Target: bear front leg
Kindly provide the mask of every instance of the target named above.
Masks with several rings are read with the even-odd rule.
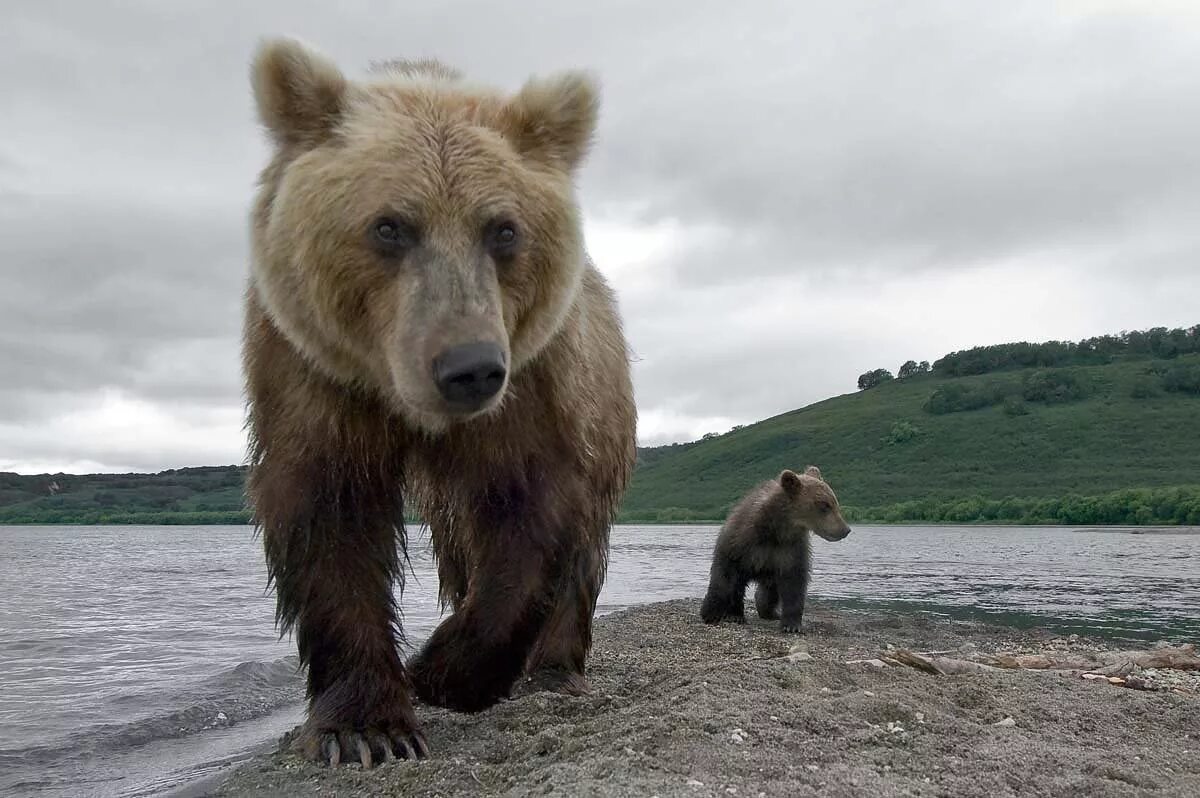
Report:
[[[301,661],[308,666],[308,718],[296,743],[303,756],[335,765],[342,761],[359,761],[365,766],[396,757],[415,759],[429,752],[410,703],[410,681],[398,652],[397,637],[400,632],[391,587],[399,572],[396,533],[401,514],[388,512],[351,483],[336,487],[318,480],[295,484],[297,473],[357,473],[328,464],[301,470],[288,468],[286,476],[260,465],[254,476],[270,574],[277,591],[277,615],[284,630],[295,630]],[[265,484],[279,479],[289,481],[289,502],[274,502],[275,487]]]
[[[465,712],[483,711],[507,695],[523,671],[534,644],[550,616],[559,577],[569,561],[568,537],[562,529],[549,529],[537,523],[537,512],[525,518],[492,518],[475,520],[477,534],[471,536],[473,566],[466,595],[455,613],[441,623],[408,666],[418,696],[427,703]]]
[[[358,468],[337,458],[313,456],[311,450],[303,461],[266,454],[252,466],[249,488],[263,538],[269,573],[277,593],[277,619],[283,632],[295,631],[301,661],[307,666],[308,718],[295,745],[305,757],[336,765],[342,761],[359,761],[365,766],[395,757],[416,758],[429,753],[410,701],[411,684],[398,651],[399,626],[391,586],[401,576],[397,535],[403,533],[399,483],[382,476],[387,469]]]
[[[710,583],[701,607],[701,617],[706,624],[718,624],[726,617],[737,623],[745,623],[744,609],[745,591],[748,582],[740,573],[736,564],[718,555],[714,562],[710,571]]]
[[[398,651],[400,631],[392,585],[403,578],[398,548],[404,544],[402,445],[387,407],[364,394],[348,390],[315,373],[266,316],[252,291],[248,298],[244,358],[249,404],[250,464],[247,492],[264,545],[269,578],[277,593],[276,621],[282,633],[294,632],[301,662],[307,667],[308,713],[296,746],[308,757],[336,764],[347,759],[368,764],[395,756],[414,758],[428,753],[411,705],[411,685]]]
[[[774,579],[765,578],[756,586],[755,597],[755,604],[757,613],[760,619],[767,620],[773,620],[778,619],[779,591]]]
[[[781,608],[780,617],[780,630],[786,633],[800,633],[802,624],[802,620],[809,580],[809,571],[805,568],[797,568],[779,575],[777,582]]]

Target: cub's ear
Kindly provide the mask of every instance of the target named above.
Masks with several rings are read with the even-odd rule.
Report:
[[[784,489],[793,492],[799,492],[802,488],[802,483],[799,476],[791,470],[785,469],[780,475],[779,480]]]
[[[810,465],[806,467],[804,474],[819,479],[823,479],[819,468],[814,465]]]
[[[260,120],[280,145],[317,145],[328,137],[342,112],[347,83],[342,73],[332,61],[296,40],[289,38],[274,38],[261,43],[252,64],[251,81]]]
[[[502,112],[501,130],[513,143],[518,152],[530,159],[572,173],[579,166],[589,149],[597,121],[599,105],[599,89],[593,78],[585,72],[569,71],[544,79],[532,79],[511,99]]]

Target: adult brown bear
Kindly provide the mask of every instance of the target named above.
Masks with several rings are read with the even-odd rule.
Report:
[[[263,172],[252,220],[253,257],[245,311],[244,356],[251,443],[249,494],[264,541],[281,630],[294,630],[308,674],[309,713],[298,744],[308,756],[333,762],[419,755],[426,749],[409,697],[468,712],[485,708],[506,695],[523,672],[566,691],[582,691],[592,618],[605,572],[610,524],[634,463],[636,418],[625,342],[613,294],[586,255],[572,180],[591,140],[597,111],[596,89],[577,72],[530,82],[513,95],[469,84],[437,61],[391,62],[352,82],[333,63],[292,39],[264,43],[253,64],[252,81],[261,120],[273,139],[274,156]],[[406,666],[397,649],[402,633],[392,584],[403,584],[404,510],[413,505],[430,525],[444,603],[454,610]]]

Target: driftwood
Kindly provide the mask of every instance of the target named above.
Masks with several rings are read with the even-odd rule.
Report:
[[[958,659],[919,653],[903,649],[889,648],[874,659],[852,660],[845,664],[869,664],[876,667],[906,666],[934,675],[950,675],[1014,669],[1044,671],[1084,671],[1084,678],[1105,679],[1111,683],[1141,689],[1148,689],[1143,679],[1128,676],[1136,669],[1200,670],[1200,659],[1193,644],[1176,647],[1165,646],[1143,651],[1099,652],[1089,655],[1052,655],[1044,654],[1022,655],[1002,655],[987,657],[981,661]]]
[[[1004,655],[994,658],[992,663],[999,668],[1041,670],[1081,670],[1111,676],[1123,676],[1137,669],[1152,669],[1200,670],[1200,661],[1194,645],[1188,644],[1177,647],[1163,647],[1142,651],[1098,652],[1091,656],[1072,655],[1063,657],[1048,655],[1026,655],[1014,656]]]

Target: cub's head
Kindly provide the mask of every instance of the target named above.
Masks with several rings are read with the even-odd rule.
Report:
[[[788,507],[794,520],[827,541],[838,541],[850,534],[851,529],[842,516],[838,499],[828,484],[823,481],[819,469],[815,466],[808,466],[802,475],[786,469],[780,474],[779,481],[788,502]]]
[[[278,39],[262,44],[252,67],[252,84],[259,115],[274,144],[274,158],[263,174],[254,216],[252,291],[272,321],[313,365],[337,380],[379,392],[409,421],[432,431],[492,410],[502,401],[512,375],[530,361],[558,331],[576,296],[586,266],[581,223],[574,196],[573,177],[585,156],[597,117],[597,90],[585,74],[569,73],[529,82],[513,95],[465,83],[455,70],[434,61],[394,61],[376,66],[363,80],[350,80],[331,61],[291,39]]]

